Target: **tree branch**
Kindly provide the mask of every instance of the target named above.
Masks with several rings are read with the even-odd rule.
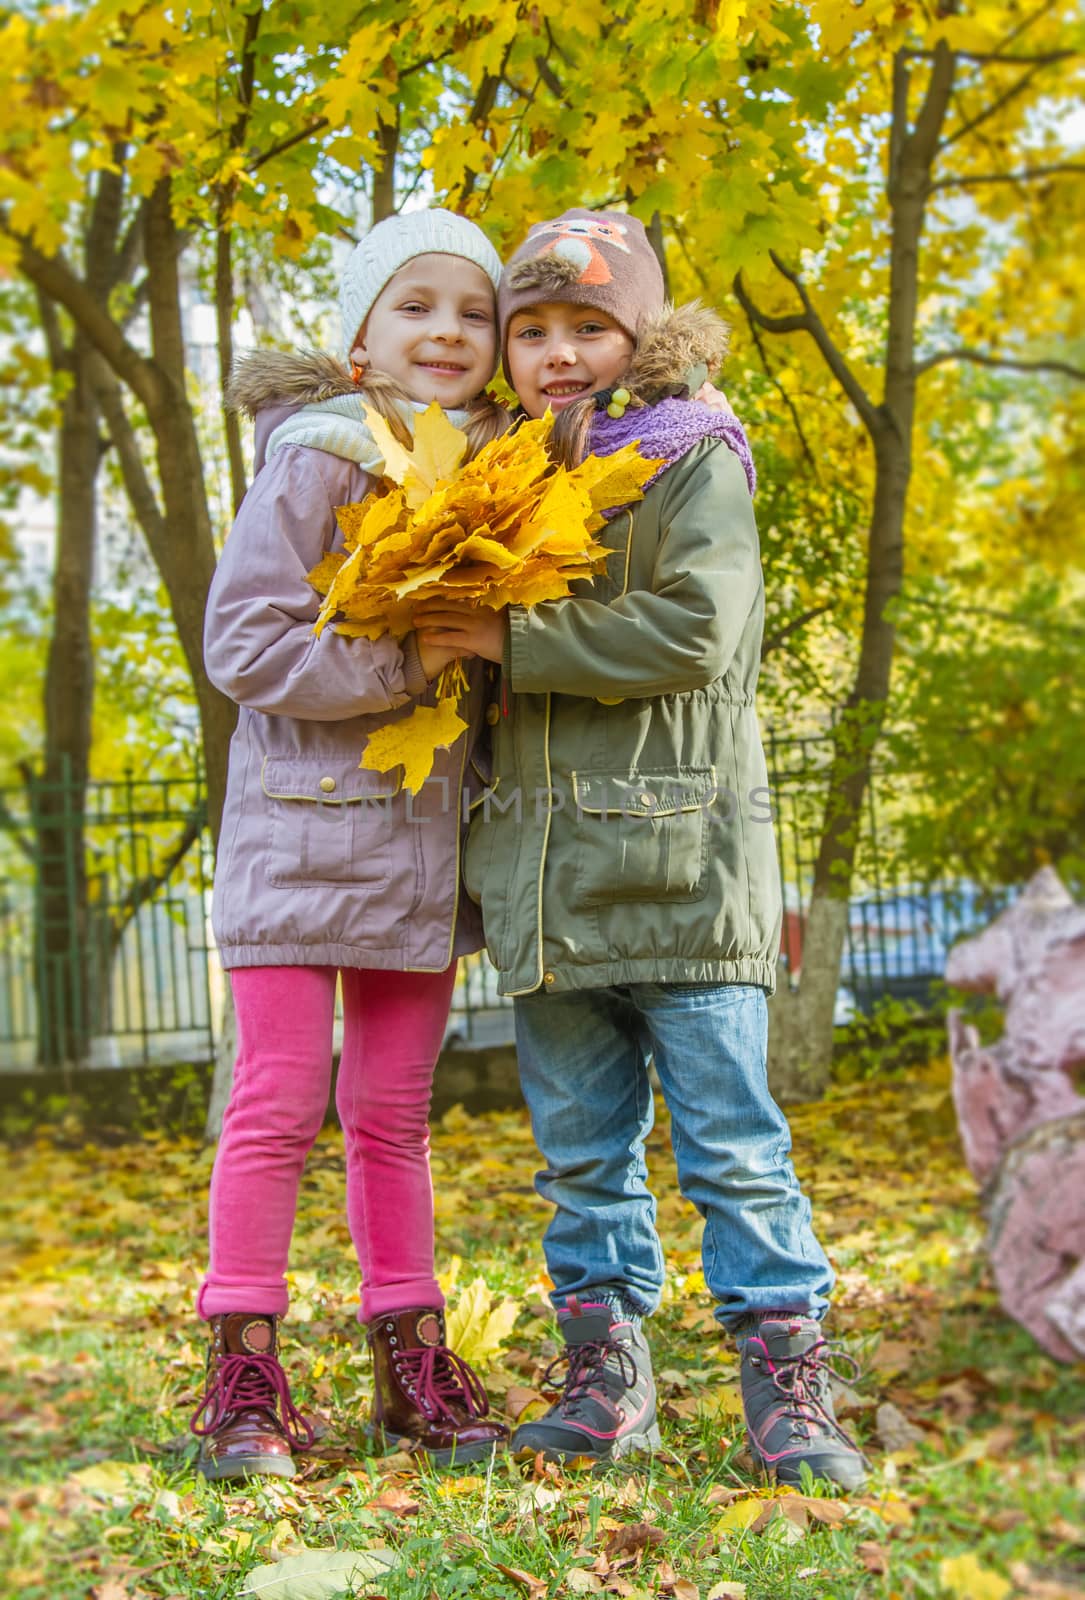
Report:
[[[35,285],[35,293],[38,305],[41,324],[51,367],[56,374],[71,367],[71,354],[65,347],[59,318],[57,314],[55,302]]]
[[[468,123],[476,127],[487,123],[496,103],[497,96],[514,41],[510,41],[504,52],[497,74],[484,73],[467,119]],[[464,173],[464,180],[456,197],[455,210],[462,211],[475,189],[479,175],[476,171],[469,169]]]
[[[111,919],[111,939],[114,949],[119,944],[121,936],[142,907],[169,878],[199,837],[207,822],[206,804],[201,800],[187,816],[184,826],[170,849],[160,860],[156,868],[135,880],[111,908],[117,915]]]
[[[985,108],[966,121],[940,142],[938,149],[939,154],[944,151],[995,115],[1027,88],[1034,78],[1042,69],[1043,63],[1038,63],[1022,74],[1020,78]]]
[[[167,399],[167,386],[154,363],[142,355],[127,339],[108,313],[96,300],[86,284],[80,280],[60,256],[45,256],[24,236],[14,234],[0,223],[19,246],[19,268],[39,291],[65,308],[118,376],[126,383],[149,410],[160,410]]]
[[[1045,360],[1032,360],[992,355],[968,348],[939,351],[915,363],[915,375],[919,377],[940,364],[952,361],[962,361],[993,368],[1005,368],[1029,372],[1049,372],[1062,374],[1078,381],[1085,381],[1085,371],[1066,362]]]
[[[92,380],[95,396],[109,432],[110,441],[116,451],[126,495],[145,536],[149,550],[161,571],[160,559],[167,537],[165,519],[146,468],[137,436],[125,410],[120,388],[113,373],[103,362],[92,365]]]
[[[262,166],[330,125],[328,117],[321,117],[313,120],[296,133],[280,141],[261,154],[256,155],[246,168],[250,174],[259,170]]]
[[[855,408],[872,436],[881,432],[883,425],[881,414],[849,366],[813,306],[800,275],[784,265],[774,251],[769,254],[777,269],[794,287],[804,307],[803,313],[782,317],[769,317],[754,305],[741,282],[741,274],[737,274],[733,283],[734,291],[747,317],[769,332],[782,333],[805,330],[812,337],[831,373]]]
[[[819,476],[818,463],[808,441],[797,409],[792,398],[771,369],[758,326],[747,310],[743,307],[750,333],[766,376],[776,389],[789,413],[803,453],[816,480]]]
[[[936,180],[929,185],[930,192],[947,189],[957,189],[992,183],[1011,183],[1026,182],[1059,175],[1085,174],[1085,164],[1068,162],[1033,168],[1022,169],[1016,172],[950,176]]]
[[[12,836],[17,847],[27,860],[35,863],[36,855],[32,835],[25,831],[20,821],[9,808],[2,792],[0,792],[0,828]],[[33,779],[28,763],[19,762],[19,768],[27,784]]]
[[[564,87],[554,71],[549,65],[547,58],[541,54],[534,57],[534,63],[541,80],[561,104],[567,109],[571,109]]]
[[[823,603],[804,612],[771,634],[765,636],[762,645],[762,660],[778,648],[791,636],[820,615],[827,613],[833,609],[831,603]]]
[[[1070,48],[1036,55],[1020,54],[1005,52],[972,52],[964,50],[953,50],[952,54],[959,59],[976,64],[1036,65],[1045,66],[1076,58],[1078,53]],[[911,59],[933,60],[942,46],[941,43],[933,49],[907,49],[903,52]]]

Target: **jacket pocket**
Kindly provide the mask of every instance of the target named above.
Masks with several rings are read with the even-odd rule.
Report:
[[[576,816],[578,896],[585,907],[627,902],[690,902],[702,898],[707,891],[708,810],[716,797],[717,784],[715,768],[686,768],[655,772],[572,772],[572,782]]]
[[[268,819],[266,877],[275,886],[355,885],[375,888],[387,882],[391,874],[391,851],[395,825],[392,810],[400,779],[357,767],[355,759],[335,755],[325,760],[264,757],[260,781],[266,799]]]

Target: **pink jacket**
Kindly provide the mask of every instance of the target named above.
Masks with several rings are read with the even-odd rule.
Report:
[[[468,793],[481,788],[470,763],[482,718],[483,668],[472,663],[470,695],[461,710],[471,726],[452,749],[438,754],[432,776],[416,797],[401,791],[401,769],[386,774],[358,768],[368,733],[422,703],[434,703],[411,641],[347,639],[328,626],[318,640],[312,630],[321,602],[305,576],[327,550],[343,547],[333,507],[363,498],[372,482],[354,461],[303,445],[285,444],[264,463],[268,436],[290,411],[282,407],[258,411],[256,444],[257,474],[228,537],[209,594],[205,623],[205,663],[210,680],[241,707],[230,751],[228,785],[214,884],[212,922],[223,966],[320,965],[435,971],[482,944],[478,910],[460,889],[460,852]]]

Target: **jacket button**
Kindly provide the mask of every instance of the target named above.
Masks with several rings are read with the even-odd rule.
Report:
[[[492,726],[497,724],[500,718],[500,708],[495,704],[491,704],[487,707],[485,715],[487,723]]]
[[[552,985],[555,981],[555,976],[553,972],[545,972],[543,982],[547,985]]]
[[[322,791],[329,793],[335,790],[336,786],[336,779],[328,774],[319,779],[319,786]]]
[[[647,807],[652,807],[653,797],[648,793],[642,793],[638,796],[640,803]]]

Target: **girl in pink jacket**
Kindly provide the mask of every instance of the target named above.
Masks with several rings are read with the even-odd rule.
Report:
[[[326,356],[252,355],[236,376],[231,402],[255,415],[258,472],[228,539],[211,588],[204,627],[209,678],[239,704],[214,888],[213,926],[235,998],[239,1044],[234,1083],[211,1181],[209,1265],[197,1301],[210,1332],[207,1388],[192,1423],[201,1440],[199,1470],[208,1478],[293,1474],[292,1450],[311,1443],[311,1431],[293,1405],[277,1353],[277,1323],[287,1308],[286,1266],[301,1174],[330,1095],[335,984],[342,982],[344,1031],[336,1098],[345,1138],[348,1220],[362,1270],[361,1314],[374,1359],[374,1425],[392,1438],[405,1436],[437,1463],[478,1458],[506,1439],[475,1374],[446,1347],[442,1295],[435,1277],[428,1119],[432,1074],[447,1020],[458,956],[481,945],[475,909],[459,893],[459,854],[475,731],[481,720],[481,667],[473,667],[468,733],[439,758],[420,795],[404,795],[397,777],[358,768],[367,735],[434,694],[428,684],[456,653],[385,636],[373,642],[313,628],[321,603],[306,576],[328,550],[342,547],[334,507],[364,498],[384,463],[364,420],[364,406],[375,406],[401,435],[434,399],[478,448],[505,427],[505,414],[482,394],[496,366],[495,298],[500,260],[477,226],[443,210],[392,217],[374,227],[348,260],[339,295],[350,371]]]

